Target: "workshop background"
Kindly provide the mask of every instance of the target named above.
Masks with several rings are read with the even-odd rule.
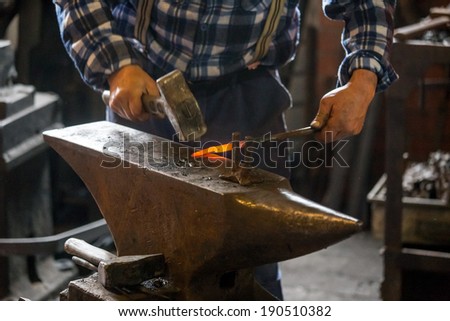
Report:
[[[364,232],[325,250],[282,263],[286,300],[450,300],[450,119],[449,115],[450,69],[449,1],[399,1],[396,23],[399,32],[393,54],[393,64],[402,79],[385,93],[378,95],[371,106],[362,135],[351,139],[341,152],[349,166],[317,167],[300,166],[293,170],[291,183],[294,190],[305,197],[362,220],[364,224]],[[80,124],[104,119],[104,106],[100,96],[83,83],[60,42],[53,5],[50,0],[2,0],[0,4],[0,40],[2,77],[0,85],[0,144],[2,151],[0,174],[0,300],[55,300],[70,281],[91,273],[74,265],[63,249],[64,240],[71,233],[99,247],[110,249],[113,244],[94,201],[81,180],[63,160],[46,145],[41,134],[44,130]],[[344,54],[340,42],[341,24],[323,17],[320,1],[302,1],[302,43],[295,61],[282,69],[282,76],[293,97],[294,104],[286,118],[290,129],[307,126],[314,115],[321,96],[335,86],[337,68]],[[327,146],[317,157],[331,157],[331,146]],[[9,61],[16,71],[5,68]],[[296,150],[300,150],[303,142],[296,142]]]

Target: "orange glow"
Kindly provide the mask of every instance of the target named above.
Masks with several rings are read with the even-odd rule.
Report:
[[[223,160],[228,159],[224,157],[216,154],[205,154],[200,157],[204,158],[208,158],[208,160]]]
[[[232,150],[233,149],[233,145],[231,142],[226,144],[214,146],[201,150],[195,152],[190,155],[194,158],[199,158],[201,157],[213,159],[211,158],[224,158],[215,154],[220,153],[224,153]],[[245,141],[240,141],[239,144],[239,148],[243,148],[244,144],[245,146]]]
[[[216,157],[218,156],[214,154],[217,153],[224,153],[228,151],[232,150],[232,143],[228,143],[222,145],[214,146],[195,152],[191,155],[191,156],[195,158],[204,157],[211,158]]]

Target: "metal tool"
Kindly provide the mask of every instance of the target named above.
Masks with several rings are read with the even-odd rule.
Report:
[[[254,266],[286,260],[325,248],[348,237],[362,229],[359,221],[301,197],[293,192],[287,179],[260,169],[254,169],[263,179],[262,183],[245,186],[223,180],[219,176],[226,172],[227,159],[211,162],[207,159],[194,166],[179,166],[180,160],[190,160],[193,149],[183,144],[171,141],[124,126],[108,122],[96,122],[45,132],[44,138],[72,167],[89,188],[108,224],[119,256],[164,253],[166,265],[166,276],[180,290],[173,299],[184,300],[194,300],[261,299],[252,275]],[[124,134],[129,135],[130,141],[145,140],[153,142],[152,149],[143,162],[142,152],[134,148],[129,149],[123,138]],[[112,159],[127,166],[101,166]],[[105,146],[114,147],[114,153],[105,153]],[[159,160],[168,161],[164,165]]]
[[[246,143],[261,143],[269,141],[278,141],[290,138],[311,135],[319,130],[309,126],[302,128],[293,130],[272,135],[265,135],[261,137],[256,137],[256,138],[248,136],[238,144],[239,148],[245,148]],[[206,157],[213,157],[217,153],[225,153],[230,151],[234,148],[232,142],[226,144],[214,146],[209,147],[195,152],[191,155],[193,158]]]
[[[198,139],[207,132],[207,127],[204,121],[203,116],[197,101],[188,86],[182,74],[179,70],[175,70],[156,80],[161,97],[156,97],[145,93],[142,97],[142,102],[144,110],[156,117],[161,118],[167,117],[179,137],[180,141],[193,141]],[[103,91],[102,98],[105,103],[109,105],[110,91]]]
[[[65,251],[69,254],[74,255],[73,260],[77,264],[94,271],[98,271],[98,280],[106,289],[112,289],[117,287],[137,285],[152,278],[160,276],[164,272],[165,264],[164,256],[162,254],[148,255],[132,255],[119,257],[107,251],[92,245],[82,240],[74,238],[70,238],[65,243]]]
[[[290,138],[292,138],[310,135],[318,131],[320,131],[319,130],[310,126],[302,128],[301,128],[288,131],[276,134],[270,135],[266,135],[262,137],[258,138],[251,138],[248,140],[253,141],[259,142],[274,141],[278,141]]]
[[[53,235],[39,237],[19,238],[0,238],[0,256],[16,255],[47,254],[52,254],[60,252],[63,250],[65,241],[70,238],[81,238],[87,241],[93,241],[101,237],[110,234],[106,223],[104,219],[99,219],[99,220]]]

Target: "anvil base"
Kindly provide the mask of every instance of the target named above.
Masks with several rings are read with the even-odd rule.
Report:
[[[143,285],[124,288],[119,288],[111,291],[102,286],[97,278],[97,272],[87,277],[71,281],[66,289],[60,293],[60,300],[63,301],[150,301],[175,300],[176,292],[171,292],[175,289],[162,288],[159,290],[152,289]],[[240,293],[242,294],[241,300],[251,301],[255,300],[272,301],[277,299],[257,284],[253,282],[253,274],[242,270],[241,274],[245,273],[248,280],[246,289]]]

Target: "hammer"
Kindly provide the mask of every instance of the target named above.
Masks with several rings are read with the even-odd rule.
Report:
[[[158,118],[162,118],[167,117],[175,131],[178,134],[180,141],[192,141],[199,138],[206,133],[207,129],[204,119],[197,101],[188,86],[182,74],[179,70],[174,70],[155,81],[162,97],[158,97],[146,94],[142,95],[142,102],[144,110],[149,113]],[[107,89],[102,95],[103,102],[108,105],[109,103],[110,93]]]
[[[92,245],[82,240],[74,238],[69,238],[65,243],[64,248],[67,253],[73,255],[72,259],[77,264],[98,273],[98,281],[107,289],[112,289],[120,287],[133,286],[155,277],[161,276],[164,272],[165,266],[165,260],[163,254],[146,255],[117,256],[107,251]]]

